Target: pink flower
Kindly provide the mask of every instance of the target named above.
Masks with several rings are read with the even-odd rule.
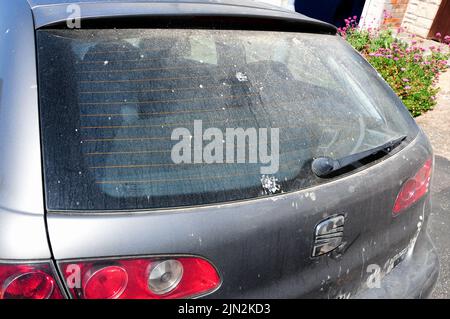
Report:
[[[442,36],[440,32],[438,32],[435,34],[436,38],[441,38],[441,36]]]
[[[407,78],[403,78],[402,81],[405,82],[409,82],[409,79]]]
[[[406,90],[410,90],[411,88],[411,86],[405,86],[404,89]]]

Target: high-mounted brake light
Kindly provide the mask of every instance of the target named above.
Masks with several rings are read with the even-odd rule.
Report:
[[[403,185],[398,195],[395,203],[393,209],[393,216],[396,216],[411,206],[422,198],[423,196],[427,194],[429,190],[433,163],[432,159],[428,159],[425,163],[415,176],[406,181]]]
[[[55,279],[56,277],[48,263],[38,263],[36,264],[0,264],[0,299],[62,299],[63,296],[59,287]]]
[[[64,262],[60,266],[68,288],[73,298],[82,299],[169,299],[197,297],[211,292],[218,288],[221,282],[218,273],[212,264],[202,258],[194,257],[177,257],[175,258],[146,258],[124,259],[110,259],[90,261]]]

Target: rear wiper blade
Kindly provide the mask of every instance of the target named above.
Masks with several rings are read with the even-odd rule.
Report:
[[[376,147],[372,149],[357,153],[346,156],[339,159],[333,159],[329,157],[320,157],[313,160],[311,167],[315,175],[322,178],[325,177],[335,176],[341,172],[346,172],[357,164],[361,162],[367,161],[373,158],[374,160],[387,154],[391,152],[395,148],[401,144],[408,136],[401,136],[382,145]]]

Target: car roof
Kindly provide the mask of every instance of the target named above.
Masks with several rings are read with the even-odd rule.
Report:
[[[81,10],[81,17],[85,19],[92,18],[144,16],[163,16],[216,17],[216,16],[225,17],[253,18],[266,19],[305,25],[310,29],[316,29],[316,32],[336,34],[336,28],[330,24],[310,18],[287,9],[281,7],[252,0],[75,0],[27,0],[33,11],[35,22],[35,27],[39,28],[63,22],[68,19],[68,5],[75,4],[79,6]]]
[[[166,0],[75,0],[28,0],[31,7],[34,7],[48,5],[65,4],[90,3],[112,3],[110,4],[119,3],[143,3],[147,2],[154,3],[176,3],[174,2],[183,3],[213,4],[229,5],[245,7],[266,9],[278,11],[290,11],[282,7],[262,2],[255,0],[174,0],[170,1]]]

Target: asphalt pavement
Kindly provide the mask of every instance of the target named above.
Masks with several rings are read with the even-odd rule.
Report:
[[[432,238],[440,258],[440,276],[431,297],[450,299],[450,70],[440,76],[439,86],[441,90],[437,97],[437,105],[433,111],[428,112],[416,119],[430,139],[436,156],[435,167],[432,189],[433,206],[428,228],[428,231]]]
[[[434,177],[432,188],[433,207],[429,222],[428,231],[433,240],[435,246],[438,252],[441,266],[439,278],[431,297],[434,298],[450,298],[450,161],[444,157],[436,155]]]

